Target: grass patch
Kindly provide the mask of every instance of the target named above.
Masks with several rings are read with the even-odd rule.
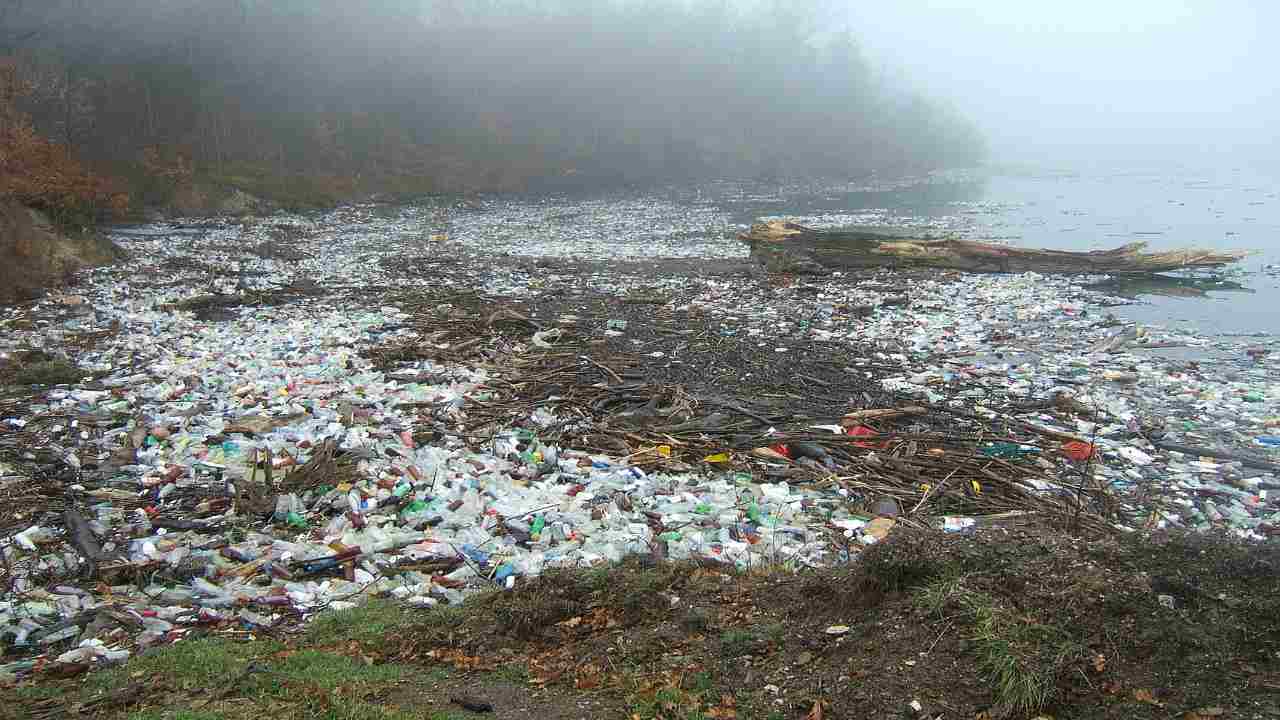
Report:
[[[50,385],[71,384],[80,382],[86,374],[84,370],[65,360],[55,359],[51,360],[35,362],[12,369],[8,376],[11,383],[21,385]]]
[[[636,700],[633,704],[631,710],[631,717],[643,720],[701,720],[705,717],[700,711],[683,709],[685,698],[679,690],[672,688],[667,688],[656,691],[652,698],[644,698]]]
[[[500,634],[508,634],[520,640],[539,638],[556,624],[587,612],[592,608],[606,608],[631,622],[652,613],[666,613],[670,607],[660,596],[684,582],[688,575],[688,566],[680,564],[665,564],[649,567],[634,559],[614,565],[586,570],[574,569],[552,569],[525,585],[519,593],[493,592],[469,601],[467,607],[472,620],[491,623]]]
[[[1068,629],[1038,622],[1033,618],[1005,607],[994,596],[967,588],[959,577],[946,575],[917,590],[914,597],[917,606],[931,613],[941,615],[946,609],[959,608],[958,617],[969,625],[972,648],[976,655],[979,672],[992,688],[996,710],[1001,714],[1038,712],[1053,699],[1062,672],[1082,657],[1084,650]]]
[[[514,684],[523,684],[528,682],[530,675],[527,666],[522,662],[511,662],[500,665],[493,673],[493,677]]]
[[[753,632],[745,630],[735,629],[725,631],[721,636],[720,642],[722,655],[728,659],[750,654],[755,651],[761,642],[761,638]]]
[[[218,712],[203,712],[196,710],[180,710],[176,712],[167,712],[156,710],[146,710],[129,715],[129,720],[224,720],[228,717]]]
[[[947,575],[935,579],[918,589],[913,598],[916,605],[930,614],[941,616],[949,601],[962,589],[962,583],[959,577],[952,575]]]
[[[397,637],[399,633],[412,625],[416,617],[402,606],[385,600],[371,600],[364,604],[352,609],[320,613],[307,628],[306,638],[309,642],[320,645],[343,641],[354,641],[377,646]]]
[[[394,720],[423,717],[382,702],[389,694],[407,684],[436,683],[448,676],[442,668],[427,669],[395,664],[378,664],[367,658],[335,653],[310,647],[290,648],[272,641],[242,641],[212,637],[181,642],[141,655],[124,666],[89,675],[77,691],[63,686],[39,686],[14,690],[19,696],[29,701],[61,697],[68,703],[92,701],[139,679],[161,691],[144,698],[144,703],[157,703],[158,707],[143,707],[121,716],[136,720],[259,720],[264,705],[271,707],[271,717],[285,720],[319,718],[334,720]],[[337,620],[365,619],[388,630],[397,619],[387,608],[376,607],[362,614],[336,619],[303,637],[304,643],[336,639]]]
[[[141,673],[140,677],[163,678],[176,689],[183,691],[204,690],[220,684],[241,673],[251,661],[282,649],[282,645],[271,641],[235,642],[217,638],[201,638],[177,643],[141,654],[126,665],[90,675],[85,684],[91,690],[112,690],[126,685],[134,674]]]

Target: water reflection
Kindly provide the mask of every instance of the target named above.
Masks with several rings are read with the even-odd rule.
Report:
[[[1181,298],[1206,298],[1210,292],[1227,292],[1255,294],[1256,290],[1245,286],[1240,283],[1220,277],[1182,277],[1162,275],[1150,276],[1117,276],[1084,286],[1089,289],[1128,299],[1137,299],[1144,296],[1155,296]]]

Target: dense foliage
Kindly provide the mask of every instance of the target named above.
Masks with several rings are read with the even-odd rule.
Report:
[[[251,188],[266,177],[307,179],[308,185],[334,197],[355,189],[520,189],[559,184],[752,175],[853,175],[873,170],[909,171],[970,164],[981,158],[982,142],[972,125],[935,103],[884,84],[831,11],[814,2],[695,2],[691,0],[368,0],[0,0],[0,49],[29,91],[3,100],[11,113],[29,116],[41,137],[98,168],[129,177],[144,201],[159,201],[202,179]]]

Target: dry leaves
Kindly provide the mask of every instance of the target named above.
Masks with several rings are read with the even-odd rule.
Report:
[[[1163,706],[1163,703],[1157,700],[1151,690],[1147,689],[1135,689],[1133,692],[1133,696],[1136,701],[1156,706]]]
[[[702,715],[707,718],[715,718],[721,720],[736,720],[737,716],[736,705],[736,699],[731,695],[727,694],[723,694],[719,706],[710,708]]]

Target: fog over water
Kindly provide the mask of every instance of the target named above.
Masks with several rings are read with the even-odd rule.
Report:
[[[981,127],[989,141],[993,162],[1080,167],[1113,167],[1122,165],[1211,167],[1244,164],[1260,169],[1280,167],[1275,128],[1280,125],[1280,98],[1275,73],[1280,64],[1280,45],[1272,39],[1280,14],[1277,3],[1236,0],[1077,0],[1068,4],[1017,0],[899,0],[886,3],[850,3],[847,13],[872,61],[897,82],[911,83],[937,98],[947,100]]]

